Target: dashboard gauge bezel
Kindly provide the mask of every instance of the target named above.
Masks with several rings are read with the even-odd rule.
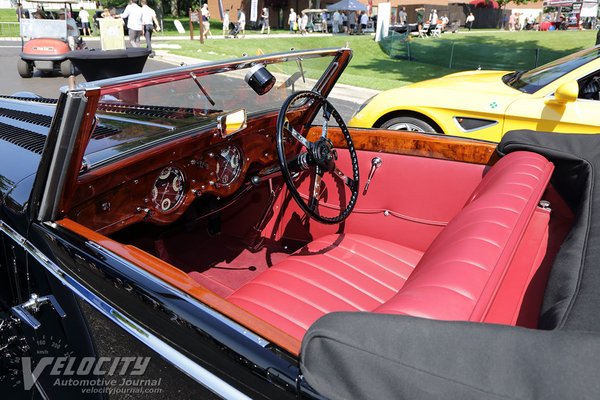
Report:
[[[244,156],[242,151],[237,145],[230,144],[218,150],[218,151],[215,155],[215,159],[216,163],[215,168],[215,182],[217,187],[228,187],[235,183],[240,176],[243,169],[244,160]],[[223,177],[221,173],[222,168],[226,167],[231,161],[234,158],[230,156],[229,157],[223,156],[223,152],[229,151],[237,154],[238,161],[237,165],[233,169],[234,173],[233,173],[231,178],[226,182],[228,183],[223,183],[222,179]]]
[[[184,173],[179,167],[169,166],[162,169],[154,181],[150,196],[150,200],[153,207],[156,211],[162,214],[169,214],[175,212],[184,201],[186,197],[186,178]],[[160,186],[162,181],[170,183],[168,187],[174,195],[174,200],[173,204],[169,204],[167,208],[162,207],[165,200],[172,201],[170,197],[165,199],[163,193],[163,198],[159,203],[157,200],[161,188]],[[175,187],[175,178],[179,178],[179,188]],[[154,193],[156,190],[156,196]]]

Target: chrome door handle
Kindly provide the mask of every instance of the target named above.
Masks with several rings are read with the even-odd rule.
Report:
[[[21,304],[11,308],[11,313],[23,322],[27,324],[34,329],[38,329],[42,324],[31,314],[38,312],[41,305],[48,303],[50,303],[54,309],[59,315],[62,318],[66,317],[66,314],[56,299],[53,295],[41,296],[41,297],[34,293],[32,293],[30,299]]]
[[[371,181],[373,177],[375,172],[382,164],[382,159],[378,157],[374,157],[371,161],[371,168],[369,173],[368,178],[363,191],[363,195],[366,195]]]

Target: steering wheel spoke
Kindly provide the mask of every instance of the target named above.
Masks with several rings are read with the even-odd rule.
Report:
[[[333,171],[332,170],[333,175],[344,183],[350,190],[354,190],[358,187],[355,180],[351,178],[350,178],[342,172],[339,168],[335,167]]]
[[[310,148],[310,142],[297,131],[286,118],[284,125],[284,129],[288,132],[299,142],[306,148]]]
[[[303,211],[312,218],[322,223],[329,224],[336,224],[341,222],[349,216],[355,205],[358,196],[359,178],[358,160],[354,146],[347,127],[336,109],[327,99],[317,92],[309,91],[300,91],[289,96],[283,104],[277,119],[277,133],[276,142],[278,159],[284,181],[291,195]],[[349,198],[343,195],[344,200],[340,197],[339,215],[331,217],[319,214],[319,206],[325,188],[323,178],[325,172],[330,172],[335,176],[334,180],[340,180],[350,191]],[[291,108],[297,109],[297,107],[306,107],[305,113],[316,117],[321,109],[323,119],[321,135],[316,141],[312,142],[300,134],[289,122],[288,113]],[[341,131],[346,142],[346,147],[349,154],[352,167],[352,175],[348,176],[336,167],[337,152],[328,136],[328,129],[332,116]],[[292,176],[292,171],[301,170],[310,170],[315,179],[309,186],[308,201],[305,195],[301,195]],[[288,160],[289,155],[285,150],[284,132],[292,135],[305,149],[297,149],[301,152]],[[301,102],[298,100],[310,100]]]

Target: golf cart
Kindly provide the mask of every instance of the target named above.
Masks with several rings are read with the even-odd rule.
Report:
[[[29,78],[33,76],[34,68],[46,73],[57,71],[66,78],[75,72],[71,62],[66,55],[72,50],[68,42],[68,36],[67,19],[59,19],[59,13],[49,12],[43,9],[43,5],[55,5],[57,9],[61,8],[65,11],[72,12],[71,4],[78,4],[77,0],[45,0],[43,2],[35,0],[30,2],[40,4],[41,13],[33,14],[38,16],[42,15],[46,18],[20,19],[20,33],[22,44],[22,50],[17,66],[19,75],[24,78]],[[77,48],[82,44],[75,41]]]
[[[326,9],[305,9],[300,12],[308,14],[308,23],[306,28],[308,32],[322,32],[322,23],[321,14],[329,11]],[[329,26],[327,31],[330,31]]]

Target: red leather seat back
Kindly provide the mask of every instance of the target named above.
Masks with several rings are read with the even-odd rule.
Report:
[[[393,297],[374,311],[382,313],[405,314],[435,319],[475,321],[483,321],[494,300],[504,277],[530,222],[553,171],[553,165],[542,156],[527,152],[514,152],[502,158],[486,175],[463,210],[456,216],[432,243],[401,290]],[[527,286],[526,278],[520,284]]]

